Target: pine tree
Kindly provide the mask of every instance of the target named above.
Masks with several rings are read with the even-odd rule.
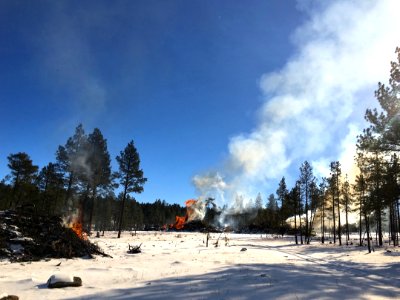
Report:
[[[310,164],[306,161],[302,164],[302,165],[300,169],[300,180],[299,178],[301,192],[301,196],[304,200],[305,206],[305,239],[307,244],[309,244],[310,240],[310,234],[311,230],[309,222],[309,208],[311,191],[310,191],[312,183],[315,179],[313,175],[312,168]]]
[[[293,204],[291,202],[290,204],[289,192],[286,185],[285,177],[282,177],[281,182],[280,180],[279,185],[277,191],[276,190],[277,197],[281,204],[280,207],[280,213],[279,215],[281,224],[282,232],[282,236],[284,233],[284,229],[286,220],[291,216],[295,215],[294,214]]]
[[[340,182],[341,170],[340,163],[337,161],[333,162],[332,161],[330,165],[331,175],[329,179],[330,189],[332,195],[332,205],[333,223],[333,227],[334,243],[336,243],[336,215],[338,219],[338,227],[337,233],[339,241],[339,245],[342,245],[341,234],[341,217],[340,200],[339,202],[340,196]],[[337,206],[337,211],[335,210]]]
[[[400,186],[399,182],[400,170],[400,166],[398,162],[398,158],[396,154],[392,154],[391,158],[386,167],[384,178],[384,186],[383,188],[384,192],[385,204],[389,209],[389,227],[390,239],[395,246],[399,245],[399,235],[400,221],[399,210]]]
[[[350,188],[350,184],[348,180],[347,173],[345,179],[345,180],[342,186],[341,194],[342,196],[342,205],[344,206],[345,214],[345,218],[346,238],[346,245],[348,245],[350,237],[348,216],[350,211],[350,205],[353,203]]]
[[[354,185],[354,189],[357,194],[358,199],[357,203],[359,214],[359,246],[362,246],[362,216],[366,216],[366,211],[364,205],[366,201],[365,199],[366,195],[366,183],[363,175],[361,175],[363,174],[357,175]]]
[[[119,170],[117,173],[117,177],[119,181],[123,188],[123,191],[121,205],[119,221],[118,238],[120,238],[122,226],[123,217],[124,209],[126,198],[129,193],[141,193],[143,190],[143,186],[147,180],[147,178],[143,177],[143,172],[140,168],[140,158],[136,148],[133,141],[130,141],[123,151],[121,151],[119,156],[115,157],[119,165]]]
[[[298,231],[300,231],[301,244],[303,244],[302,231],[302,224],[301,220],[302,208],[302,203],[300,195],[300,183],[297,181],[295,185],[290,191],[288,195],[289,201],[289,202],[293,204],[294,214],[294,221],[295,241],[297,245],[298,243]],[[297,227],[297,216],[299,216],[299,227]]]
[[[327,187],[328,183],[328,181],[326,178],[322,178],[322,180],[320,184],[319,183],[320,199],[319,205],[320,211],[321,226],[320,224],[321,230],[321,241],[323,245],[325,241],[325,221],[327,205],[328,191]]]
[[[366,120],[370,123],[369,127],[363,131],[363,134],[359,136],[357,147],[362,151],[373,151],[377,150],[382,152],[400,151],[400,77],[400,48],[396,48],[397,60],[396,62],[391,62],[391,68],[389,82],[388,86],[378,82],[378,88],[375,92],[375,95],[382,109],[379,113],[377,109],[367,109],[365,116]]]
[[[24,152],[19,152],[15,154],[11,154],[7,157],[8,161],[8,166],[11,171],[11,173],[9,177],[13,185],[12,196],[10,200],[9,207],[18,206],[27,196],[34,187],[34,182],[37,176],[38,166],[34,165],[28,154]]]
[[[68,209],[72,209],[73,204],[72,201],[77,191],[78,187],[82,188],[82,184],[78,184],[87,177],[88,167],[86,162],[87,156],[87,137],[81,123],[76,128],[73,136],[69,138],[64,146],[59,146],[56,153],[56,158],[57,164],[63,174],[66,186],[65,205]]]
[[[41,191],[42,207],[40,208],[48,214],[48,215],[55,214],[56,210],[60,205],[59,201],[63,193],[63,175],[60,171],[57,164],[49,163],[48,165],[42,168],[39,174],[38,179],[38,184]]]
[[[266,219],[269,228],[271,229],[275,229],[278,227],[279,221],[277,218],[278,207],[277,202],[277,201],[274,194],[271,193],[268,198],[266,206],[267,216],[267,221]]]
[[[377,223],[377,229],[379,237],[379,245],[383,245],[382,238],[382,221],[383,209],[389,206],[390,218],[400,226],[400,222],[394,221],[394,210],[390,211],[391,207],[398,210],[399,206],[398,197],[394,204],[390,200],[396,193],[397,185],[393,184],[395,179],[390,177],[395,174],[390,175],[391,169],[384,166],[392,163],[388,159],[396,152],[400,151],[400,48],[396,48],[397,61],[391,62],[390,76],[388,85],[378,83],[378,88],[375,92],[375,96],[379,102],[381,110],[373,109],[366,109],[365,118],[370,124],[358,138],[357,148],[359,152],[359,161],[362,156],[362,162],[363,172],[368,190],[369,196],[365,207],[372,207]],[[397,220],[400,216],[399,213],[397,213]]]
[[[89,203],[85,203],[89,212],[88,227],[90,232],[92,222],[95,200],[99,192],[100,193],[106,193],[109,189],[111,185],[111,162],[109,153],[107,147],[107,140],[103,136],[101,132],[98,128],[95,128],[92,133],[88,136],[87,151],[87,157],[86,164],[88,167],[87,173],[86,173],[88,185],[91,191],[91,196],[87,198]]]

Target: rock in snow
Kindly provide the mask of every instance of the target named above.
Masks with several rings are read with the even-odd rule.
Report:
[[[82,285],[82,281],[80,277],[75,277],[71,275],[63,274],[57,274],[53,275],[48,279],[47,284],[48,288],[56,288],[73,287],[77,287]]]

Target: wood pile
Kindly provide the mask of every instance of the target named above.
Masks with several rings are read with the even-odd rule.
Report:
[[[6,210],[8,211],[0,211],[0,259],[8,259],[11,261],[35,261],[43,259],[55,258],[92,257],[93,254],[108,256],[107,254],[103,253],[99,247],[88,240],[81,239],[73,230],[64,226],[60,217],[52,216],[35,215],[30,212],[25,212]]]

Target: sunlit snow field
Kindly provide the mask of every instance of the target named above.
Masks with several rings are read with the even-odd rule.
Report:
[[[13,294],[23,299],[386,299],[400,298],[400,248],[385,247],[376,249],[369,255],[365,247],[325,245],[315,241],[308,245],[295,245],[293,237],[284,238],[268,235],[255,234],[213,233],[206,248],[206,234],[199,233],[157,232],[138,232],[136,236],[126,231],[119,240],[115,232],[106,232],[104,237],[90,239],[114,258],[96,256],[94,259],[57,259],[28,263],[11,263],[7,261],[0,261],[0,293]],[[80,287],[71,287],[60,289],[47,289],[46,282],[52,274],[79,276],[84,284]],[[128,254],[128,244],[132,246],[141,245],[142,253]],[[214,246],[218,239],[218,247]]]

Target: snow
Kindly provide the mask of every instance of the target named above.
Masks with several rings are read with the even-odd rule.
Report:
[[[48,281],[48,284],[52,284],[60,282],[67,282],[72,283],[73,281],[73,276],[70,274],[58,273],[51,276]]]
[[[207,248],[205,244],[207,235],[200,233],[155,232],[138,232],[135,237],[126,231],[119,240],[115,232],[106,232],[106,236],[90,239],[114,258],[97,256],[93,259],[57,259],[28,263],[11,263],[7,261],[0,261],[0,293],[17,295],[22,299],[195,299],[391,299],[400,298],[400,248],[389,247],[377,248],[369,255],[365,247],[332,245],[313,242],[309,245],[295,245],[293,237],[282,238],[257,234],[248,235],[231,233],[223,234],[212,234]],[[57,289],[47,289],[47,280],[54,274],[59,277],[79,276],[82,280],[82,286]],[[128,254],[128,244],[135,246],[141,244],[142,253]],[[220,235],[218,247],[213,246]],[[240,251],[244,247],[248,251]]]

